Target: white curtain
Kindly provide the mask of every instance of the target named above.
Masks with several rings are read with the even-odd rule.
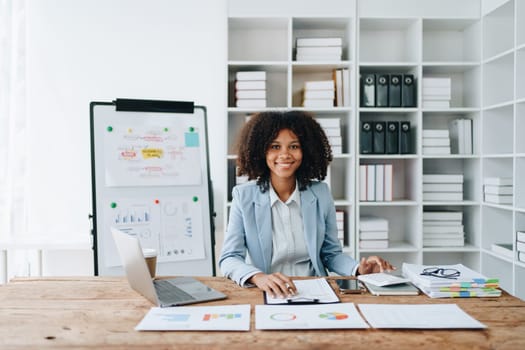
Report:
[[[16,236],[23,236],[26,232],[26,195],[25,182],[27,157],[26,148],[27,120],[25,112],[25,56],[26,52],[25,43],[25,0],[0,0],[0,241],[7,241]]]

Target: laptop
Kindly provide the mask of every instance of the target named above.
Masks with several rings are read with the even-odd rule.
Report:
[[[154,304],[161,307],[165,307],[192,304],[207,301],[225,299],[226,295],[211,288],[194,278],[190,277],[180,277],[169,279],[152,280],[145,260],[143,256],[142,250],[139,239],[127,234],[122,231],[112,227],[111,231],[127,276],[128,281],[131,287]]]

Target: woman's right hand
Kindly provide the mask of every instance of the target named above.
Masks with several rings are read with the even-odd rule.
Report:
[[[266,274],[262,273],[257,273],[251,277],[248,281],[267,293],[273,298],[279,297],[282,298],[291,297],[297,293],[297,289],[295,285],[292,280],[287,276],[283,274],[279,273]]]

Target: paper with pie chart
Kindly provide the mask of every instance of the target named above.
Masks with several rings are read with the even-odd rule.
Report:
[[[353,303],[337,303],[339,304],[303,305],[255,305],[255,328],[258,329],[352,329],[359,329],[370,328],[360,315]]]

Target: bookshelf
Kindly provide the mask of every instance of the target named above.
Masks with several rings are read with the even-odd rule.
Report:
[[[250,114],[263,110],[271,110],[308,109],[302,106],[304,82],[332,80],[334,70],[346,68],[349,72],[349,86],[355,87],[355,1],[330,1],[326,4],[343,10],[323,14],[314,5],[286,8],[286,4],[271,1],[260,8],[247,5],[241,1],[230,1],[228,19],[228,81],[227,136],[227,159],[229,175],[226,186],[228,194],[235,183],[235,150],[236,136]],[[352,91],[348,96],[350,100],[349,105],[318,108],[307,108],[319,119],[338,119],[342,141],[342,152],[335,154],[329,170],[329,182],[335,202],[337,210],[344,211],[344,250],[353,256],[355,251],[353,236],[354,208],[355,159],[354,154],[355,116],[354,112],[355,96]],[[235,78],[238,71],[266,71],[267,108],[237,108],[235,101]],[[308,61],[298,60],[296,43],[298,38],[318,38],[329,37],[342,38],[342,52],[341,59]],[[225,227],[228,219],[231,196],[225,204]],[[271,12],[272,6],[276,6],[280,11]]]
[[[342,139],[342,154],[335,155],[330,172],[330,182],[337,209],[345,212],[344,251],[357,258],[370,255],[381,255],[400,267],[402,263],[438,264],[445,262],[462,263],[485,274],[499,276],[504,289],[525,299],[525,264],[491,252],[491,245],[502,238],[511,242],[515,239],[517,230],[525,230],[525,184],[521,179],[525,173],[525,139],[519,137],[525,130],[525,3],[517,0],[424,1],[408,0],[393,7],[390,0],[329,1],[321,7],[314,1],[282,4],[274,1],[251,8],[239,0],[229,0],[228,19],[228,60],[227,157],[228,169],[233,169],[235,162],[234,148],[235,136],[249,114],[262,109],[235,108],[234,91],[235,74],[239,71],[263,70],[267,72],[267,109],[301,109],[302,88],[306,81],[332,79],[332,70],[346,68],[350,73],[350,104],[346,106],[308,109],[319,118],[336,118],[340,120]],[[369,73],[413,75],[416,83],[417,103],[415,107],[360,107],[360,76]],[[410,122],[411,151],[405,154],[360,154],[360,131],[362,122],[386,122],[391,121]],[[424,154],[423,149],[423,129],[448,130],[450,122],[457,119],[471,120],[472,152],[467,154]],[[466,244],[459,246],[425,246],[423,236],[423,214],[427,211],[450,211],[461,212]],[[360,201],[360,165],[364,165],[393,164],[393,201]],[[307,62],[297,60],[295,42],[300,37],[342,37],[342,60]],[[463,199],[454,201],[423,201],[423,174],[463,174]],[[371,215],[386,218],[389,222],[389,248],[360,249],[359,244],[359,217]],[[489,177],[513,177],[514,201],[512,205],[499,205],[484,202],[483,179]],[[449,108],[430,108],[423,105],[423,77],[450,78]],[[225,201],[225,224],[228,218],[230,201]],[[229,192],[233,184],[230,175],[226,187]]]
[[[481,226],[481,268],[484,273],[499,273],[502,287],[508,291],[525,299],[525,263],[518,261],[516,249],[516,231],[525,231],[525,204],[523,175],[525,171],[524,142],[521,136],[525,130],[525,113],[523,97],[524,91],[523,75],[525,66],[525,58],[523,48],[525,29],[525,10],[523,1],[510,0],[508,1],[490,2],[482,14],[483,76],[482,87],[481,144],[482,148],[481,169],[482,179],[488,177],[512,177],[513,195],[513,202],[508,204],[495,204],[482,200],[481,211],[482,215]],[[513,245],[512,257],[506,256],[492,250],[492,244],[505,242]]]

